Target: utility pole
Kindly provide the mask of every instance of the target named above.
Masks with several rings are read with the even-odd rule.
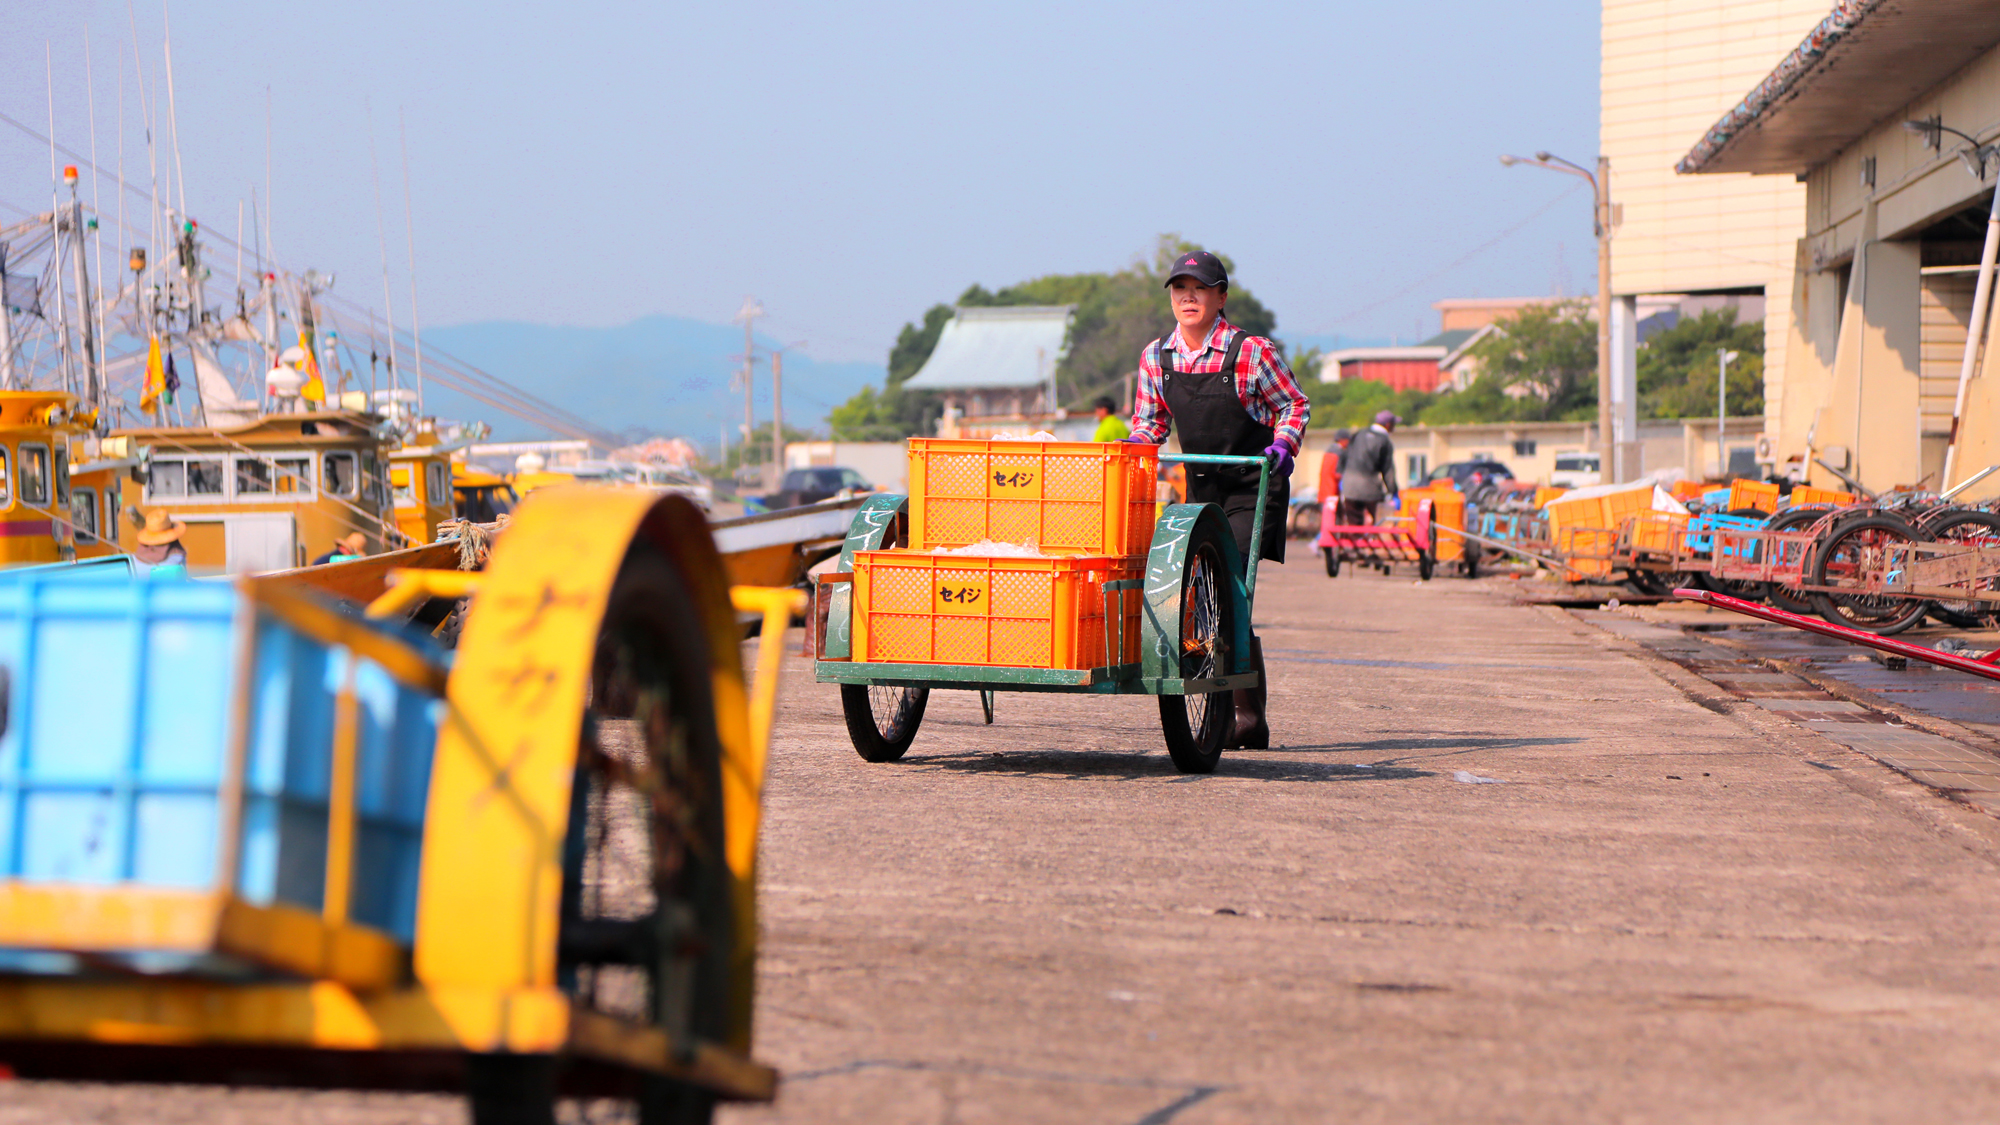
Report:
[[[1609,159],[1600,154],[1593,180],[1595,229],[1598,245],[1597,324],[1598,419],[1601,480],[1607,478],[1621,483],[1613,422],[1611,335],[1611,264],[1612,212],[1609,188]]]
[[[767,486],[770,491],[777,491],[781,485],[784,468],[784,446],[782,416],[782,348],[771,353],[771,366],[773,390],[772,456],[770,469],[767,475]]]
[[[1718,464],[1718,479],[1726,478],[1728,471],[1728,458],[1724,441],[1726,410],[1726,380],[1728,364],[1740,357],[1738,352],[1718,347],[1718,403],[1717,426]]]
[[[747,297],[736,318],[744,325],[745,339],[741,376],[743,384],[745,417],[743,429],[743,465],[739,468],[747,468],[754,439],[754,344],[753,327],[755,319],[764,314],[764,309],[755,297]]]

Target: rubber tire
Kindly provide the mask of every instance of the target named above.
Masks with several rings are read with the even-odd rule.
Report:
[[[1460,566],[1461,573],[1468,580],[1477,579],[1479,572],[1480,555],[1483,551],[1483,546],[1469,542],[1465,544],[1463,557]]]
[[[1431,551],[1426,550],[1420,553],[1418,561],[1418,572],[1420,581],[1429,582],[1433,576],[1435,568],[1435,560]]]
[[[1815,611],[1829,623],[1885,636],[1902,632],[1922,621],[1929,609],[1929,603],[1921,599],[1901,599],[1894,613],[1876,614],[1850,604],[1838,596],[1814,590],[1810,595]],[[1921,534],[1906,521],[1894,515],[1880,512],[1837,524],[1815,549],[1812,585],[1827,586],[1827,565],[1837,543],[1855,533],[1868,530],[1886,531],[1913,541],[1921,541]],[[1853,612],[1853,617],[1841,614],[1843,606]]]
[[[2000,514],[1978,509],[1958,509],[1928,519],[1920,526],[1926,538],[1933,541],[1940,541],[1941,533],[1970,524],[1979,524],[1991,530],[1995,537],[2000,537]],[[2000,605],[1992,605],[1987,614],[1968,614],[1933,601],[1928,614],[1939,622],[1956,628],[1971,629],[1989,627],[1995,614],[2000,612]]]
[[[1644,596],[1664,597],[1671,594],[1671,588],[1666,582],[1663,575],[1657,575],[1648,571],[1635,569],[1627,572],[1627,584],[1636,592]]]
[[[554,1056],[535,1054],[505,1054],[474,1052],[466,1056],[465,1067],[466,1094],[471,1125],[555,1125],[558,1065]]]
[[[1767,592],[1767,599],[1774,607],[1784,611],[1806,616],[1818,613],[1807,592],[1801,590],[1796,595],[1780,583],[1772,582]],[[1825,518],[1830,512],[1824,508],[1797,508],[1778,513],[1766,526],[1773,530],[1803,530]],[[1810,557],[1802,569],[1802,575],[1810,570]]]
[[[1326,573],[1329,578],[1337,578],[1341,567],[1341,561],[1339,556],[1332,547],[1326,547],[1321,549],[1324,557]]]
[[[906,721],[894,729],[885,732],[877,726],[867,684],[842,684],[841,689],[842,709],[852,744],[862,759],[872,763],[884,763],[900,760],[908,750],[920,725],[928,701],[929,688],[904,688],[905,698],[914,701],[907,704],[903,716]]]
[[[1163,694],[1157,697],[1163,734],[1170,757],[1178,771],[1185,774],[1212,774],[1234,729],[1234,708],[1231,692],[1217,692],[1212,695],[1200,731],[1190,727],[1186,696]],[[1180,612],[1184,619],[1190,576],[1198,559],[1206,558],[1219,576],[1226,576],[1222,543],[1209,525],[1199,522],[1189,540],[1180,591]],[[1215,586],[1217,594],[1216,642],[1213,649],[1218,668],[1227,670],[1231,665],[1229,646],[1234,635],[1234,605],[1219,582]],[[1195,659],[1183,650],[1181,672],[1186,677],[1200,670]]]

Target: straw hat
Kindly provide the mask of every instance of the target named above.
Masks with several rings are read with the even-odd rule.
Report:
[[[342,554],[351,555],[361,555],[366,553],[367,540],[365,534],[357,531],[336,540],[336,545]]]
[[[185,530],[185,524],[175,519],[162,509],[148,511],[143,529],[137,534],[137,539],[140,544],[148,546],[156,546],[174,542],[180,539]]]

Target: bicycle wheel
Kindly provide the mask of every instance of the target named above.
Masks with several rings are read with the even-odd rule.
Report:
[[[1985,547],[2000,546],[2000,514],[1976,509],[1959,509],[1929,519],[1922,527],[1931,541]],[[1989,628],[2000,609],[2000,603],[1967,599],[1960,601],[1936,601],[1931,603],[1930,616],[1944,623],[1959,628]],[[2000,579],[1991,579],[1980,584],[1982,590],[2000,590]]]
[[[1230,667],[1229,646],[1234,635],[1233,603],[1226,593],[1227,574],[1221,542],[1210,526],[1199,523],[1189,544],[1181,587],[1180,672],[1183,679],[1206,679],[1226,675]],[[1157,697],[1163,733],[1173,765],[1182,773],[1213,773],[1234,723],[1234,707],[1230,691],[1187,694],[1163,694]]]
[[[1902,518],[1881,512],[1837,524],[1815,549],[1811,583],[1816,586],[1848,586],[1858,591],[1853,593],[1811,592],[1813,609],[1831,623],[1883,635],[1902,632],[1922,620],[1929,607],[1925,599],[1895,595],[1883,589],[1866,590],[1868,582],[1884,585],[1906,565],[1911,556],[1909,545],[1919,541],[1920,535]]]
[[[841,691],[843,716],[854,748],[865,761],[879,763],[900,760],[910,746],[921,722],[930,690],[923,687],[900,687],[870,684],[842,684]]]

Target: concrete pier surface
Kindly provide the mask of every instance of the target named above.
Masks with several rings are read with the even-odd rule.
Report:
[[[1882,764],[1903,723],[1877,723],[1859,739],[1848,706],[1668,624],[1622,614],[1517,605],[1498,584],[1353,573],[1329,581],[1310,555],[1264,570],[1257,610],[1272,673],[1273,750],[1228,752],[1215,776],[1179,776],[1166,758],[1153,699],[1002,695],[991,727],[970,693],[937,693],[906,760],[871,766],[850,750],[835,690],[792,658],[773,749],[763,842],[758,1054],[786,1073],[776,1105],[724,1109],[728,1123],[1519,1121],[1931,1121],[2000,1115],[2000,820],[1935,774]],[[82,1121],[462,1121],[451,1099],[21,1084],[0,1084],[0,1124]],[[1961,745],[1964,771],[1998,756]]]

